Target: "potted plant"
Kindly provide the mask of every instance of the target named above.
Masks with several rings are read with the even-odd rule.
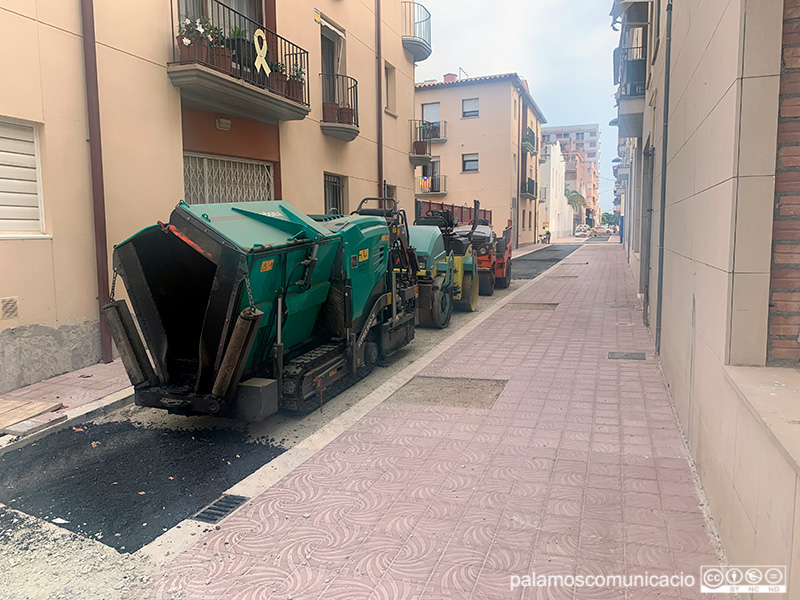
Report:
[[[231,73],[232,65],[232,50],[225,45],[225,36],[222,28],[211,25],[208,30],[209,40],[209,50],[210,64],[214,67],[226,73]]]
[[[186,17],[180,24],[180,31],[177,39],[181,63],[186,63],[197,62],[208,63],[209,57],[209,42],[214,37],[210,31],[214,28],[207,17],[201,18],[194,18]]]
[[[355,123],[355,108],[346,103],[339,106],[338,112],[339,122],[340,123],[351,125]]]
[[[269,89],[274,92],[278,93],[282,95],[285,94],[286,83],[287,79],[286,72],[286,68],[283,63],[276,61],[268,61],[267,64],[270,70],[269,79]]]
[[[286,85],[286,94],[292,99],[302,103],[305,81],[305,73],[300,65],[295,64],[291,68]]]
[[[232,50],[232,60],[235,61],[239,69],[240,76],[245,69],[250,70],[254,68],[255,56],[255,47],[247,30],[241,27],[234,27],[229,33],[225,41],[225,45]]]

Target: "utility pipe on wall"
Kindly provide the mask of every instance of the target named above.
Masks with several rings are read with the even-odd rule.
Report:
[[[81,0],[81,14],[83,38],[83,47],[89,135],[90,164],[92,189],[98,307],[99,312],[109,299],[108,262],[105,201],[103,171],[98,81],[93,0]],[[101,361],[107,363],[113,360],[111,332],[100,311]]]
[[[671,40],[673,0],[668,0],[667,10],[665,57],[665,69],[663,115],[661,189],[659,224],[658,274],[657,285],[656,326],[655,337],[655,354],[660,357],[663,302],[663,282],[665,226],[666,194],[667,189],[668,143],[668,133],[670,86]]]
[[[384,176],[383,153],[383,83],[382,79],[383,73],[382,42],[381,0],[375,0],[376,56],[376,84],[377,92],[376,96],[377,156],[377,173],[378,197],[383,197],[384,192],[383,187]]]

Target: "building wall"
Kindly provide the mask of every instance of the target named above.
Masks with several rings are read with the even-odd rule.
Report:
[[[302,121],[283,122],[280,126],[283,199],[308,212],[320,212],[324,209],[323,180],[325,172],[345,176],[348,210],[353,210],[362,198],[378,195],[377,141],[375,16],[373,3],[356,3],[325,0],[321,2],[277,0],[278,32],[309,52],[309,81],[311,97],[311,114]],[[384,132],[384,178],[387,184],[396,186],[400,205],[412,216],[414,208],[414,170],[409,160],[411,142],[409,121],[414,118],[414,58],[402,48],[401,36],[401,3],[393,0],[382,0],[382,42],[384,62],[395,68],[395,114],[380,109]],[[347,142],[324,135],[319,127],[322,114],[321,57],[321,27],[314,24],[314,9],[318,9],[323,17],[345,33],[345,54],[346,74],[358,80],[358,93],[360,133],[353,141]]]
[[[648,80],[643,133],[633,157],[631,173],[646,173],[643,149],[654,146],[653,205],[646,320],[661,335],[660,360],[730,562],[736,564],[800,564],[796,533],[792,558],[792,528],[796,528],[796,477],[785,450],[780,449],[753,407],[727,374],[730,365],[764,366],[767,356],[767,322],[775,182],[775,166],[781,57],[782,0],[746,0],[742,2],[674,2],[674,14],[664,228],[663,298],[657,294],[661,207],[663,102],[664,98],[666,2],[662,2],[660,41],[650,40],[651,55],[658,48]],[[639,231],[625,237],[628,251],[640,234],[642,253],[648,241],[643,197],[647,182],[625,196],[624,215],[641,214]],[[797,2],[786,2],[787,14],[797,17]],[[660,333],[657,319],[659,303],[661,311]]]
[[[0,118],[35,126],[39,133],[42,194],[44,209],[44,234],[20,239],[0,233],[0,297],[18,297],[19,317],[0,321],[0,393],[52,375],[91,364],[99,359],[99,331],[83,52],[79,2],[8,2],[0,2],[0,48],[9,59],[0,64],[0,80],[8,83],[0,97]],[[166,216],[183,192],[179,95],[164,73],[171,40],[169,4],[153,0],[137,3],[138,11],[122,11],[112,0],[95,0],[95,12],[107,218],[109,257],[113,243],[151,222],[155,214]]]
[[[432,157],[440,160],[441,174],[447,177],[447,196],[435,196],[431,199],[456,205],[471,206],[474,199],[479,199],[482,208],[492,210],[493,229],[501,234],[512,214],[511,198],[517,194],[516,178],[513,171],[514,155],[519,159],[519,134],[516,120],[512,118],[514,88],[508,80],[450,87],[439,87],[428,90],[418,87],[415,101],[417,118],[421,118],[421,104],[440,101],[440,118],[447,123],[447,142],[432,145]],[[474,173],[462,173],[462,154],[479,153],[479,171]],[[479,117],[462,118],[462,99],[479,98]]]
[[[768,336],[768,363],[774,365],[796,366],[800,361],[800,109],[798,111],[800,90],[800,22],[797,18],[800,14],[795,2],[787,2],[784,18],[783,61],[780,77],[780,120],[778,124],[778,142],[775,197],[773,223],[769,329]]]
[[[559,143],[548,143],[546,153],[543,146],[542,152],[545,158],[540,163],[541,182],[540,191],[540,197],[544,188],[546,191],[546,198],[539,225],[539,230],[541,230],[543,222],[548,221],[553,239],[571,237],[573,232],[574,211],[567,203],[564,191],[566,165]]]

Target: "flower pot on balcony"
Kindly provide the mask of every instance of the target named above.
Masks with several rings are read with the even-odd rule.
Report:
[[[228,74],[232,73],[232,52],[229,48],[221,46],[211,46],[209,49],[210,64],[215,68]]]
[[[293,100],[301,103],[303,102],[304,82],[305,81],[293,79],[289,79],[286,83],[286,95]]]
[[[334,123],[338,122],[338,114],[339,109],[337,103],[333,102],[323,102],[323,114],[322,118],[323,122]]]
[[[198,62],[205,63],[209,63],[209,48],[208,41],[204,39],[193,39],[183,35],[180,35],[176,38],[179,50],[179,63],[193,63]]]
[[[343,106],[338,108],[338,119],[339,123],[351,125],[355,124],[355,109],[351,107],[345,107]]]
[[[283,95],[286,93],[287,76],[283,73],[272,71],[269,75],[269,87],[270,91]]]
[[[429,154],[428,149],[428,141],[413,141],[413,154],[419,156],[424,156]]]

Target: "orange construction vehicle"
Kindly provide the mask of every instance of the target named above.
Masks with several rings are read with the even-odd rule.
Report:
[[[491,296],[496,288],[508,288],[511,281],[511,220],[502,235],[498,237],[485,219],[479,219],[477,227],[473,230],[471,224],[460,227],[454,230],[455,234],[464,237],[471,237],[471,242],[478,260],[479,278],[479,289],[480,295]]]

